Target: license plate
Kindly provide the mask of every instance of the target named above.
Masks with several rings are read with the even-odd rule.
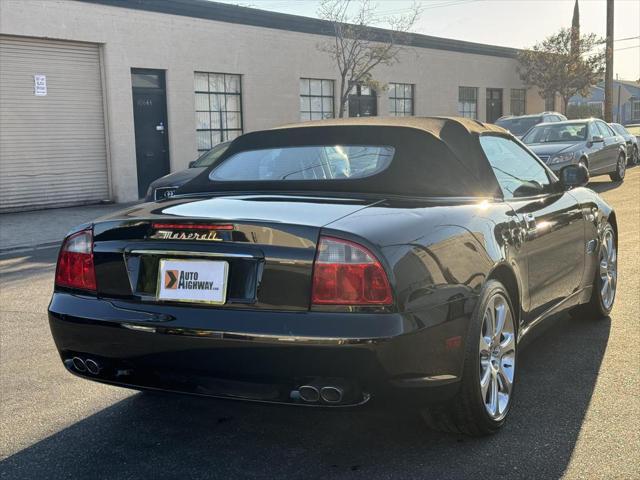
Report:
[[[228,261],[161,259],[159,266],[157,292],[156,296],[158,300],[196,303],[219,304],[224,304],[226,300],[226,291],[228,271]]]

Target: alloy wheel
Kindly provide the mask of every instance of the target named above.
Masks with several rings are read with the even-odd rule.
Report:
[[[599,287],[602,304],[607,311],[612,308],[615,297],[617,284],[617,254],[614,236],[614,233],[611,227],[607,227],[604,231],[602,235],[599,258],[599,276],[600,280]]]
[[[626,160],[624,156],[620,155],[618,160],[617,169],[618,175],[620,179],[624,178],[626,170]]]
[[[488,415],[495,421],[501,420],[507,413],[512,396],[515,370],[516,352],[516,340],[513,315],[508,301],[503,295],[498,293],[489,299],[484,315],[479,342],[480,376],[480,388],[483,402]]]

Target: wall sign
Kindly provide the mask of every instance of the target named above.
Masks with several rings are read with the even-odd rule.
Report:
[[[34,77],[34,92],[35,96],[47,96],[47,90],[46,75],[36,74]]]

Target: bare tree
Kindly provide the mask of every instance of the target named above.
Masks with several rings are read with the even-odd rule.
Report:
[[[322,0],[318,11],[319,17],[330,22],[333,28],[334,38],[330,41],[317,45],[320,50],[329,54],[336,63],[340,75],[339,96],[339,117],[343,117],[351,86],[362,83],[369,84],[374,83],[372,72],[379,65],[390,65],[398,61],[398,55],[408,42],[408,33],[420,16],[420,7],[416,4],[404,11],[408,13],[385,16],[377,14],[376,5],[369,0]],[[375,24],[388,27],[384,29],[371,27]]]

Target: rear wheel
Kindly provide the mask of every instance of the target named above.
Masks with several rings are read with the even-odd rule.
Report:
[[[580,318],[590,319],[594,320],[608,316],[613,308],[617,287],[617,245],[615,232],[611,224],[607,223],[600,234],[599,247],[598,263],[594,277],[592,293],[588,303],[577,307],[571,311],[572,316]]]
[[[637,145],[634,145],[632,151],[631,155],[629,159],[629,165],[631,166],[638,165],[640,162],[640,154]]]
[[[612,173],[610,175],[611,180],[619,182],[623,181],[625,176],[626,170],[626,160],[624,154],[620,152],[617,162],[616,166],[616,170]]]
[[[421,413],[429,427],[438,430],[477,436],[494,433],[503,425],[511,407],[514,389],[517,341],[515,316],[508,293],[500,282],[492,280],[486,284],[473,316],[465,346],[465,359],[461,387],[454,399],[441,404],[436,404],[428,407]]]

